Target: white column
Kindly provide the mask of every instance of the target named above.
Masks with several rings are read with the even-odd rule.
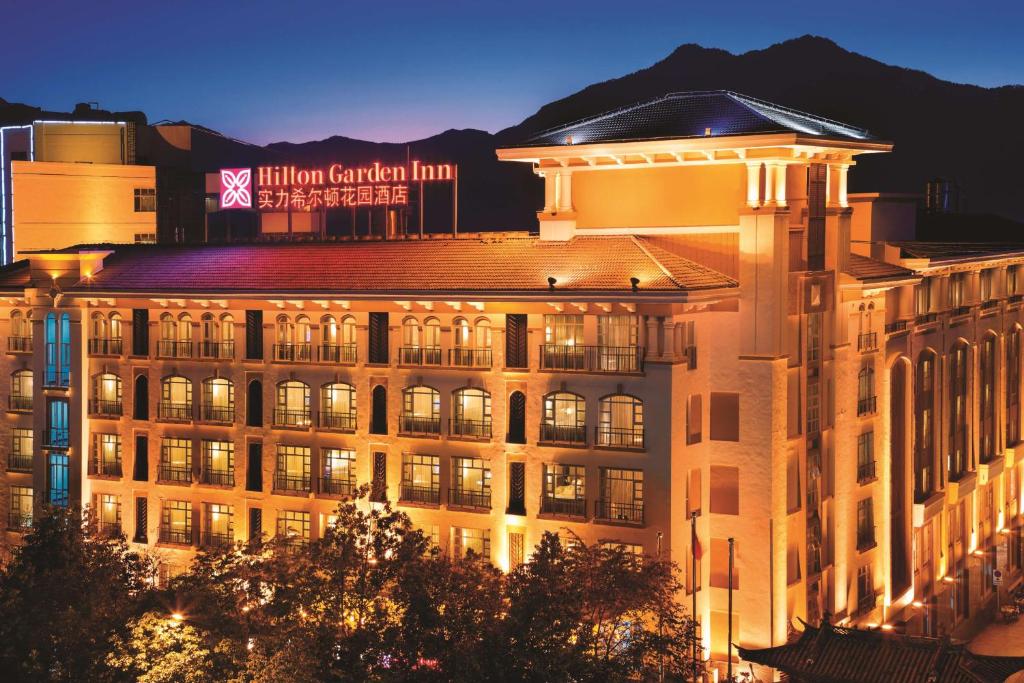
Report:
[[[559,186],[559,190],[557,194],[557,208],[558,212],[563,212],[570,213],[573,211],[572,190],[571,180],[572,176],[570,171],[560,171],[558,174]]]
[[[774,189],[774,198],[777,205],[782,207],[786,206],[787,198],[787,190],[786,186],[787,174],[787,165],[784,163],[777,163],[774,167],[775,176]]]
[[[839,205],[840,206],[845,208],[849,206],[848,202],[847,181],[849,165],[847,164],[842,164],[837,167],[837,197]]]
[[[747,205],[750,207],[756,207],[760,205],[760,176],[761,162],[746,162],[747,172]]]
[[[548,171],[543,174],[545,193],[545,197],[543,213],[554,213],[556,205],[556,188],[557,176],[554,172]]]

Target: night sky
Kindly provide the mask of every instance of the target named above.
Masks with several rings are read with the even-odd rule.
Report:
[[[252,142],[303,141],[338,134],[378,141],[407,141],[457,127],[495,131],[518,122],[547,102],[569,94],[593,82],[621,76],[663,58],[679,44],[693,42],[738,53],[809,33],[830,37],[844,47],[890,63],[925,70],[943,79],[993,86],[1024,82],[1024,1],[900,0],[850,2],[741,0],[649,2],[550,0],[546,2],[419,1],[232,2],[177,0],[170,2],[7,0],[2,15],[0,98],[66,111],[77,101],[95,101],[108,110],[143,109],[151,121],[187,119]]]

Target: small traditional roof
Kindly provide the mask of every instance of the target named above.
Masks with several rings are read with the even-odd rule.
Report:
[[[864,630],[836,627],[824,621],[819,629],[804,623],[804,631],[794,640],[784,645],[762,649],[739,648],[739,654],[745,660],[770,667],[786,673],[794,682],[837,683],[1000,683],[1013,674],[1024,669],[1024,657],[1000,657],[973,654],[962,645],[954,645],[947,639],[910,636],[877,630]]]
[[[1024,256],[1024,242],[1012,243],[931,242],[918,241],[903,241],[889,243],[894,246],[899,247],[903,258],[910,258],[927,259],[934,264],[973,261],[982,261],[1012,255],[1019,255]]]
[[[845,272],[861,282],[869,283],[908,279],[918,277],[914,271],[900,266],[855,253],[850,253]]]
[[[878,141],[867,130],[730,91],[718,90],[673,93],[539,132],[510,147],[538,147],[705,137],[792,133],[830,139],[865,141]]]

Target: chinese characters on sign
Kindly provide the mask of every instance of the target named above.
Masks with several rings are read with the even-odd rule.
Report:
[[[337,163],[321,168],[298,168],[294,166],[263,166],[255,169],[256,182],[255,201],[253,205],[252,169],[222,169],[221,174],[221,208],[255,208],[261,211],[305,211],[335,208],[380,207],[405,206],[409,204],[409,189],[411,184],[453,182],[458,174],[453,164],[427,164],[413,159],[406,164],[388,165],[377,162],[367,166],[349,167]]]

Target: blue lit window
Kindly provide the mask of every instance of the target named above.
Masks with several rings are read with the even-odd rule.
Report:
[[[70,378],[71,344],[70,317],[68,313],[61,314],[59,320],[59,327],[56,314],[50,313],[46,315],[45,326],[45,357],[46,367],[45,382],[47,386],[68,386]]]
[[[44,445],[53,448],[69,448],[69,405],[66,399],[52,399],[48,401],[47,412],[47,419],[46,440]]]
[[[54,506],[67,507],[69,500],[69,460],[67,455],[62,453],[52,453],[49,457],[49,503]]]

